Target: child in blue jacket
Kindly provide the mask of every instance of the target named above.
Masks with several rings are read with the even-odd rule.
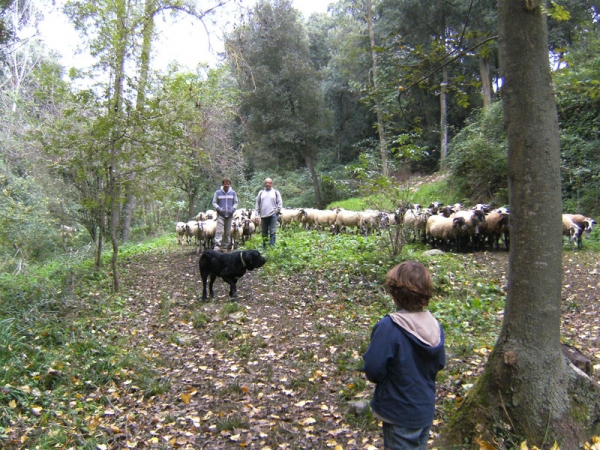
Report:
[[[433,289],[431,275],[422,264],[414,261],[406,261],[391,269],[387,274],[385,284],[387,292],[391,295],[397,308],[396,312],[383,317],[373,328],[369,347],[363,356],[364,362],[363,370],[369,381],[377,384],[371,406],[374,417],[383,422],[384,445],[386,450],[426,449],[429,435],[434,416],[436,393],[435,379],[437,374],[445,365],[444,333],[440,325],[430,312],[422,309],[428,305]]]

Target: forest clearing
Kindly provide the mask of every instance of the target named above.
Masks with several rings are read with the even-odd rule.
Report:
[[[104,303],[102,320],[87,317],[90,331],[108,346],[117,345],[121,350],[112,359],[144,359],[156,372],[144,375],[127,368],[127,364],[104,361],[102,348],[88,352],[82,361],[106,372],[104,384],[81,378],[77,367],[71,367],[74,386],[41,410],[36,415],[23,409],[20,423],[5,430],[4,448],[30,448],[28,442],[43,433],[52,432],[44,439],[49,448],[193,448],[213,449],[234,448],[311,448],[370,449],[383,448],[380,427],[367,409],[358,412],[354,402],[369,400],[374,388],[359,370],[373,324],[393,307],[376,278],[350,272],[347,279],[329,269],[290,272],[277,267],[284,253],[269,254],[266,268],[248,273],[239,283],[239,302],[229,302],[228,286],[220,280],[215,283],[216,298],[207,303],[200,302],[201,283],[198,271],[198,257],[189,246],[179,247],[174,244],[159,250],[123,260],[123,292],[115,309],[102,292],[90,292],[78,307],[85,311],[93,302]],[[485,364],[502,320],[502,309],[498,307],[506,277],[508,251],[417,257],[433,272],[436,294],[431,308],[444,327],[447,335],[447,367],[438,376],[438,396],[432,440],[445,422],[447,414],[459,405]],[[600,363],[599,328],[597,291],[600,287],[600,265],[593,250],[565,251],[562,302],[562,341],[580,349],[596,365]],[[319,250],[318,258],[326,258],[326,245],[316,245],[334,237],[312,232],[304,232]],[[481,292],[492,292],[490,297],[481,296],[479,305],[471,295],[458,301],[449,299],[459,292],[476,293],[483,282],[489,285]],[[494,443],[495,448],[513,448],[519,443],[511,442],[508,428],[505,441]],[[54,364],[55,377],[68,371],[68,365]],[[80,387],[90,384],[85,395]]]

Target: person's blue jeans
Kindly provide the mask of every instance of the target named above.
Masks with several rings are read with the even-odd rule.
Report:
[[[426,450],[431,426],[420,429],[412,429],[398,426],[383,422],[384,446],[385,450]]]
[[[276,213],[271,216],[267,217],[261,217],[261,231],[263,242],[263,247],[265,246],[268,239],[270,246],[274,246],[276,241],[276,233],[278,221],[278,217]]]

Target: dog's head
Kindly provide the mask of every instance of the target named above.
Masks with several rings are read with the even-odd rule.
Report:
[[[251,271],[251,270],[262,267],[265,264],[266,260],[260,253],[259,251],[255,250],[242,251],[243,259],[246,265],[246,269]]]

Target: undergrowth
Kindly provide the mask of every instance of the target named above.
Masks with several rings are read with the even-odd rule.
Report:
[[[158,377],[158,360],[149,361],[129,345],[127,334],[111,325],[113,319],[127,313],[126,299],[111,292],[110,274],[105,270],[94,271],[92,259],[30,267],[18,274],[0,275],[0,443],[14,427],[29,429],[28,439],[44,449],[59,445],[78,446],[57,424],[56,417],[62,417],[70,428],[85,434],[88,426],[82,418],[95,416],[106,407],[106,399],[96,392],[122,385],[128,380],[145,396],[152,396],[169,390],[169,381]],[[359,370],[352,352],[364,353],[368,344],[370,329],[383,315],[393,311],[393,302],[383,289],[384,276],[391,267],[406,259],[418,260],[428,267],[433,277],[435,293],[429,308],[445,328],[447,357],[459,359],[485,348],[492,348],[497,336],[504,307],[504,280],[493,277],[469,255],[449,253],[425,257],[426,245],[409,243],[395,256],[386,251],[383,236],[332,235],[322,232],[289,229],[278,232],[277,247],[263,249],[259,238],[250,239],[245,248],[257,248],[266,255],[268,262],[257,274],[262,278],[284,277],[292,283],[298,274],[310,274],[302,288],[318,294],[333,305],[326,313],[342,317],[349,326],[343,331],[323,326],[322,333],[327,343],[347,350],[336,357],[338,371],[352,373]],[[176,248],[172,234],[121,247],[120,258],[123,272],[141,254],[171,252]],[[351,401],[364,390],[361,379],[353,378],[340,395],[340,401]],[[454,383],[463,376],[464,366],[440,372],[440,383]],[[196,312],[190,317],[194,328],[202,331],[213,318]],[[262,343],[245,337],[244,344],[236,352],[249,355]],[[596,252],[600,245],[595,232],[583,243],[587,252]],[[224,329],[214,340],[223,340],[224,346],[238,337],[232,330]],[[304,352],[297,352],[298,364],[310,364],[314,356]],[[222,314],[232,314],[241,310],[238,304],[224,306]],[[364,420],[365,429],[372,426],[373,420]],[[104,263],[106,268],[111,255],[108,250]],[[353,416],[356,423],[362,423],[363,418]],[[223,430],[231,426],[223,420]],[[455,406],[449,403],[442,406],[449,409]]]

